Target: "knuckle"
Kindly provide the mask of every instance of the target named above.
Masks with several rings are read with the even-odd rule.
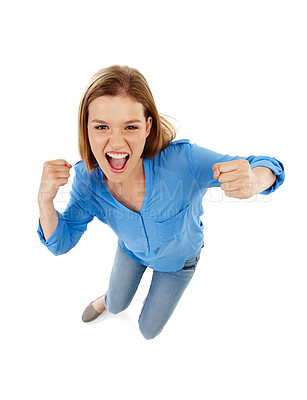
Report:
[[[44,163],[44,169],[48,171],[48,170],[52,168],[52,164],[51,161],[48,161]]]
[[[246,160],[243,159],[239,160],[239,165],[241,168],[245,168],[249,166],[249,162]]]

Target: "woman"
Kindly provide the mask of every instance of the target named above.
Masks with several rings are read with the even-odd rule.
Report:
[[[203,244],[203,226],[200,218],[203,212],[202,199],[208,188],[220,186],[227,196],[244,199],[259,193],[269,194],[284,182],[284,167],[277,159],[263,156],[242,158],[219,154],[193,144],[186,140],[172,141],[176,133],[174,127],[159,114],[147,82],[140,72],[126,66],[111,66],[97,72],[91,80],[82,97],[79,110],[79,148],[82,160],[75,165],[75,176],[72,187],[70,200],[63,214],[54,210],[53,201],[59,188],[67,183],[71,166],[66,160],[47,161],[44,165],[38,197],[40,212],[40,222],[38,231],[41,241],[56,255],[65,253],[75,246],[94,216],[111,227],[118,237],[118,246],[108,288],[104,295],[89,304],[82,316],[84,322],[92,321],[106,309],[112,313],[119,313],[128,307],[136,291],[143,274],[147,267],[153,270],[151,285],[139,318],[140,331],[146,339],[152,339],[161,332],[194,274]]]

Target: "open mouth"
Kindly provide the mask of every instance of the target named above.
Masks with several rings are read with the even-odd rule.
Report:
[[[128,153],[122,152],[107,152],[105,155],[107,162],[109,168],[111,172],[116,173],[122,173],[126,170],[130,156]]]

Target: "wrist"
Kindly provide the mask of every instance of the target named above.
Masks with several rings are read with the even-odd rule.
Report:
[[[40,206],[49,207],[53,206],[53,202],[54,198],[53,194],[49,191],[43,190],[40,187],[40,189],[38,192],[37,201]]]
[[[276,177],[274,173],[269,168],[265,167],[256,167],[252,169],[253,172],[256,177],[257,183],[257,192],[256,194],[260,193],[269,188],[273,185],[276,180]]]
[[[37,201],[39,205],[39,207],[46,208],[52,208],[53,206],[53,199],[47,199],[43,197],[45,196],[42,196],[38,195],[38,197]]]
[[[40,214],[41,218],[43,216],[52,216],[56,211],[55,206],[54,208],[53,200],[49,200],[41,201],[38,200],[38,202]]]

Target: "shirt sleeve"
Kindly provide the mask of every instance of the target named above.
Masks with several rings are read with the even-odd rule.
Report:
[[[252,168],[263,166],[271,169],[276,176],[276,181],[271,187],[260,193],[266,195],[267,195],[273,192],[284,182],[285,178],[284,168],[282,163],[273,157],[263,156],[251,156],[247,157],[224,155],[199,146],[195,144],[190,144],[190,158],[191,166],[194,176],[201,188],[221,187],[219,180],[213,178],[213,172],[212,168],[215,163],[227,162],[239,159],[243,159],[247,160]]]
[[[68,205],[63,213],[57,211],[59,219],[57,227],[53,234],[46,241],[41,227],[40,220],[37,232],[42,243],[55,255],[60,255],[65,253],[72,249],[77,243],[87,228],[88,223],[92,221],[94,217],[89,206],[89,201],[90,192],[87,186],[80,178],[75,166],[76,172],[73,182]]]

